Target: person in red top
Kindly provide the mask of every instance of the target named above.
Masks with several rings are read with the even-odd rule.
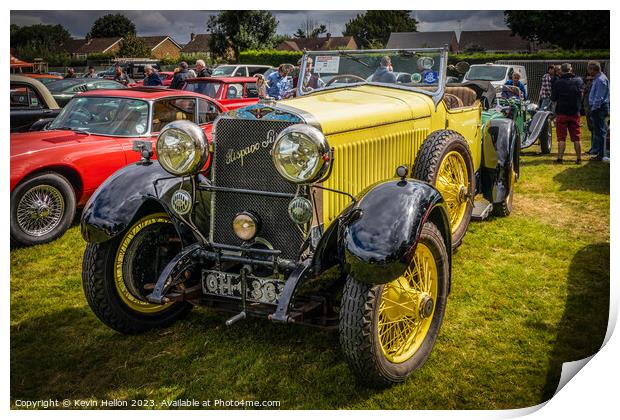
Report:
[[[562,164],[566,145],[567,130],[570,134],[570,137],[573,143],[577,157],[575,164],[581,164],[581,117],[580,113],[584,86],[583,80],[573,74],[571,64],[565,63],[561,65],[562,76],[552,85],[552,101],[556,102],[556,126],[558,145],[558,157],[553,163]]]

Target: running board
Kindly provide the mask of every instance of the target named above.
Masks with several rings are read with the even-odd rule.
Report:
[[[477,221],[481,221],[489,217],[493,209],[493,205],[485,199],[479,199],[474,202],[474,207],[472,213],[472,219]]]

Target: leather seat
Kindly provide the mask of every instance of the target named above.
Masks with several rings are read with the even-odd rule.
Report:
[[[461,107],[469,107],[474,105],[476,101],[477,97],[476,92],[472,89],[468,87],[460,86],[455,87],[446,87],[445,92],[447,94],[453,95],[459,98],[462,103]]]

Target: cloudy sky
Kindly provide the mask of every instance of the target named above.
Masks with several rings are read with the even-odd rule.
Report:
[[[169,35],[183,45],[189,41],[190,33],[204,33],[207,19],[214,11],[167,11],[121,11],[135,23],[139,35]],[[444,11],[419,11],[411,13],[420,23],[418,30],[423,31],[456,30],[477,30],[506,29],[502,11]],[[85,37],[95,19],[109,13],[118,13],[118,11],[21,11],[13,10],[10,15],[12,24],[23,25],[42,24],[61,24],[75,37]],[[341,35],[346,22],[362,11],[272,11],[279,23],[277,32],[281,34],[292,34],[300,27],[305,26],[306,19],[325,25],[334,36]]]

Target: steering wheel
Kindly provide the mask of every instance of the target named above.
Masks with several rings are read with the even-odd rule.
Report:
[[[84,122],[87,122],[93,119],[93,115],[88,109],[84,108],[79,108],[75,110],[74,110],[72,114],[73,118],[75,119],[79,119]]]
[[[502,97],[509,98],[513,97],[514,98],[521,99],[522,97],[522,93],[518,86],[512,85],[503,85],[502,88]]]
[[[333,78],[328,82],[327,82],[326,86],[329,86],[339,80],[343,79],[347,80],[343,83],[350,83],[352,82],[347,79],[353,79],[353,81],[358,81],[365,82],[365,79],[356,75],[350,74],[341,74],[343,75],[338,75]]]

